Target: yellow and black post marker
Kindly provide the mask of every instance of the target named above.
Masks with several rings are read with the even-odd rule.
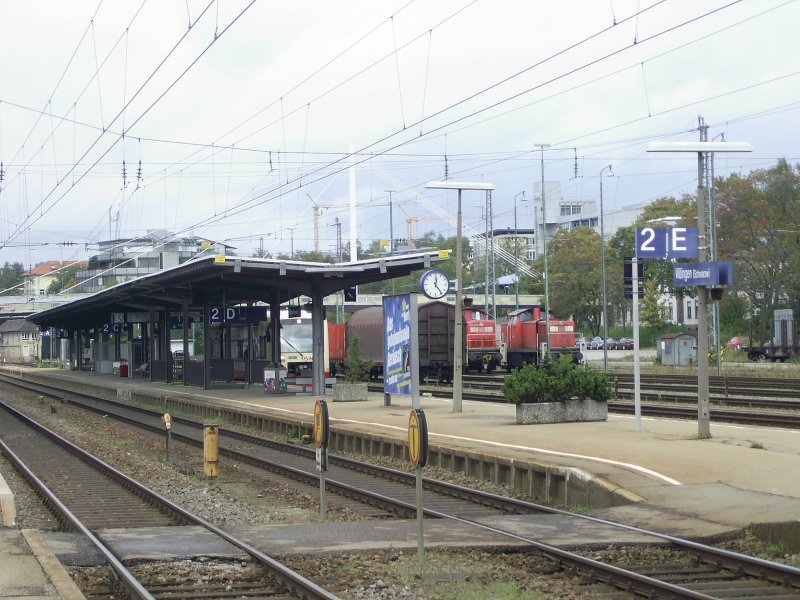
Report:
[[[408,428],[409,450],[409,454],[413,467],[417,468],[421,468],[426,465],[428,452],[428,436],[427,425],[425,415],[423,409],[412,409],[409,418]]]
[[[325,473],[327,469],[327,450],[329,435],[329,418],[326,400],[318,399],[315,404],[313,420],[313,437],[316,448],[316,454],[317,468],[320,473],[320,519],[325,520]]]
[[[168,457],[172,463],[171,438],[171,415],[168,413],[164,413],[161,418],[163,424],[164,424],[166,435],[166,448]]]
[[[416,490],[418,533],[418,555],[420,562],[424,562],[424,539],[423,520],[424,516],[423,501],[423,486],[422,469],[427,464],[428,450],[428,431],[425,415],[423,409],[412,409],[409,416],[408,428],[409,454],[412,464],[416,469]]]
[[[217,477],[219,473],[219,427],[216,425],[204,425],[204,472],[207,477]]]

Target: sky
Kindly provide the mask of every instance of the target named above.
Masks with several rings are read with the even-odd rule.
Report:
[[[564,200],[598,200],[602,172],[606,213],[697,190],[697,155],[657,155],[646,151],[650,141],[699,141],[699,118],[708,126],[707,139],[751,142],[753,153],[715,155],[716,176],[768,168],[784,157],[795,165],[800,154],[800,81],[795,40],[800,2],[780,0],[561,0],[555,3],[518,0],[371,0],[283,2],[260,0],[87,0],[20,2],[3,0],[0,9],[0,264],[19,261],[27,268],[45,260],[81,260],[95,254],[99,240],[137,237],[156,229],[222,241],[248,257],[260,248],[274,255],[298,250],[331,252],[354,235],[363,243],[431,232],[454,236],[457,193],[424,188],[427,181],[445,179],[492,184],[493,227],[513,227],[516,206],[518,228],[533,227],[533,203],[542,180],[559,185]],[[466,191],[461,202],[465,226],[485,230],[485,193]],[[352,197],[358,208],[354,228],[349,203]]]

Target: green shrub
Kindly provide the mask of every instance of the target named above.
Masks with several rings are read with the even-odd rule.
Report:
[[[526,365],[509,374],[503,385],[503,393],[507,400],[514,403],[562,402],[570,399],[608,401],[612,396],[612,385],[605,374],[575,364],[568,355],[557,359],[545,359],[541,367],[532,364]]]
[[[344,365],[344,381],[350,383],[369,381],[371,373],[374,367],[373,361],[364,361],[362,358],[362,352],[360,346],[359,338],[355,335],[351,340],[347,352],[347,356]]]

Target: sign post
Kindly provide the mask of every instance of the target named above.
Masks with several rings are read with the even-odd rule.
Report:
[[[698,376],[698,435],[700,439],[711,438],[708,381],[708,331],[707,318],[708,286],[726,286],[732,283],[732,264],[726,261],[718,262],[703,262],[693,263],[673,263],[673,284],[678,287],[683,286],[692,286],[697,288],[698,299],[698,349],[697,354]],[[697,213],[701,228],[636,228],[636,257],[661,259],[670,258],[695,258],[703,254],[699,242],[700,236],[699,232],[704,226],[704,222]],[[634,298],[635,348],[638,348],[638,305]],[[641,431],[640,412],[640,405],[636,400],[637,431]],[[638,390],[639,380],[635,362],[635,390]],[[639,361],[637,352],[635,361]]]
[[[409,416],[408,430],[409,454],[412,464],[416,470],[416,491],[418,538],[418,555],[420,562],[424,562],[424,532],[423,483],[422,470],[427,461],[428,449],[428,433],[425,415],[423,409],[412,409]]]
[[[638,259],[634,256],[632,259],[632,298],[633,320],[634,342],[634,393],[635,415],[635,431],[642,432],[641,411],[641,390],[640,381],[641,377],[639,348],[640,344],[639,327],[639,289],[640,281],[638,267]]]
[[[320,517],[321,521],[325,520],[326,505],[325,500],[325,473],[327,469],[327,451],[329,432],[329,418],[326,400],[318,399],[315,404],[313,420],[313,437],[316,448],[316,467],[320,474]]]
[[[697,215],[698,237],[705,243],[698,247],[698,253],[693,257],[705,261],[709,256],[709,240],[716,240],[715,229],[716,225],[713,221],[706,225],[707,198],[705,181],[706,161],[714,152],[749,152],[753,149],[750,144],[745,142],[707,142],[707,128],[701,116],[699,128],[701,137],[700,142],[654,142],[649,145],[648,152],[694,152],[697,156]],[[698,439],[711,438],[710,425],[708,361],[708,313],[709,291],[705,283],[697,283],[698,350],[697,354],[698,376]],[[709,236],[709,226],[711,231]]]

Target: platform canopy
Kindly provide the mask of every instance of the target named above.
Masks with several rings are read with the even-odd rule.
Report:
[[[250,302],[283,303],[301,296],[321,298],[349,287],[400,277],[449,259],[449,251],[431,251],[337,264],[229,256],[211,256],[201,258],[133,280],[119,284],[84,298],[30,315],[28,319],[45,328],[89,328],[107,320],[106,315],[116,312],[147,310],[151,307],[180,312],[185,302],[194,310],[209,302],[231,306]]]

